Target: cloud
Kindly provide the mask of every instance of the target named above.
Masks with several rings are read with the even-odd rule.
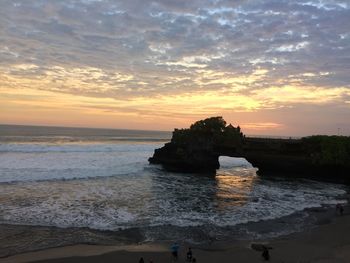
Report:
[[[68,0],[57,1],[35,0],[3,0],[0,5],[0,75],[2,87],[14,89],[27,88],[85,97],[130,101],[141,98],[154,102],[167,97],[186,100],[191,97],[192,110],[210,113],[212,109],[206,104],[208,94],[213,95],[212,103],[221,96],[230,99],[235,105],[227,103],[220,110],[247,111],[285,107],[297,104],[311,103],[316,107],[321,104],[348,105],[350,84],[350,5],[344,0],[263,0],[259,1],[247,0],[230,1],[226,0],[157,0],[153,1],[133,0],[126,1]],[[125,110],[143,111],[138,105],[125,105]]]

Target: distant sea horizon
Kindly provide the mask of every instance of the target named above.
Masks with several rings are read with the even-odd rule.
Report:
[[[169,130],[160,130],[146,129],[142,129],[122,128],[116,128],[100,127],[96,127],[78,126],[74,126],[54,125],[49,125],[29,124],[14,124],[0,123],[0,127],[3,126],[8,126],[27,127],[33,127],[52,128],[70,128],[85,129],[104,130],[117,130],[136,131],[149,131],[154,132],[152,131],[159,132],[172,132]]]
[[[179,127],[174,127],[173,130],[158,130],[142,129],[120,128],[115,128],[95,127],[91,127],[81,126],[83,127],[76,126],[42,125],[30,124],[32,125],[22,124],[12,124],[0,123],[0,136],[6,136],[6,133],[13,132],[12,128],[17,127],[23,127],[25,130],[19,135],[26,135],[22,133],[28,132],[32,132],[27,128],[39,128],[60,129],[57,131],[57,129],[55,133],[57,136],[57,132],[62,131],[64,129],[80,129],[98,131],[123,131],[130,132],[128,131],[141,132],[153,132],[160,133],[169,134],[169,140],[171,139],[171,135],[174,129]],[[285,139],[291,138],[294,139],[298,139],[307,136],[311,136],[311,134],[302,136],[290,135],[274,135],[252,134],[244,134],[248,137],[266,138]]]

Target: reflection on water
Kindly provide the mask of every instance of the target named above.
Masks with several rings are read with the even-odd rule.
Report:
[[[50,225],[62,227],[85,227],[115,230],[119,228],[162,226],[170,225],[175,226],[231,226],[242,223],[280,217],[301,209],[318,205],[322,203],[333,203],[337,195],[344,193],[338,185],[310,182],[296,184],[285,181],[267,181],[257,177],[254,168],[237,168],[218,172],[215,178],[191,174],[178,174],[165,172],[156,167],[147,167],[141,173],[136,173],[119,176],[86,179],[7,183],[0,183],[0,223],[42,225]]]
[[[32,182],[25,182],[6,184],[0,184],[0,200],[2,200],[0,207],[0,222],[7,223],[50,225],[69,227],[74,226],[80,226],[107,229],[155,225],[196,225],[216,223],[220,220],[229,220],[235,207],[243,206],[247,202],[256,177],[255,173],[249,172],[247,168],[230,171],[231,175],[221,173],[214,177],[209,177],[197,175],[168,173],[150,168],[145,170],[143,174],[78,180],[63,180]]]
[[[256,173],[256,169],[252,168],[237,168],[226,171],[218,171],[215,178],[216,182],[216,189],[217,189],[215,202],[217,203],[217,208],[221,210],[227,209],[228,207],[241,206],[245,205],[249,201],[249,197],[253,187],[257,179]]]

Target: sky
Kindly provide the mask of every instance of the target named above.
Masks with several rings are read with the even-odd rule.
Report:
[[[241,126],[245,134],[298,136],[316,134],[333,134],[350,135],[350,2],[346,0],[140,0],[115,1],[102,0],[0,0],[0,123],[12,124],[164,130],[187,127],[196,120],[214,116],[223,116],[228,123]]]

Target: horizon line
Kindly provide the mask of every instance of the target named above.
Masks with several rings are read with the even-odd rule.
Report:
[[[63,126],[51,125],[27,124],[16,124],[0,123],[0,126],[15,126],[34,127],[38,127],[57,128],[64,128],[83,129],[88,129],[107,130],[116,130],[135,131],[144,131],[163,132],[171,132],[173,131],[159,130],[140,129],[118,128],[114,128],[98,127],[77,126]]]
[[[95,127],[77,126],[65,126],[49,125],[27,124],[16,124],[0,123],[0,126],[12,126],[33,127],[54,128],[64,128],[81,129],[102,130],[114,130],[135,131],[157,132],[171,133],[176,129],[183,129],[181,128],[173,128],[173,130],[158,130],[140,129],[118,128]],[[255,137],[262,138],[266,137],[273,138],[288,138],[296,139],[304,137],[312,136],[317,135],[322,135],[324,134],[304,135],[272,135],[254,134],[244,133],[245,136],[250,137]],[[334,136],[332,135],[326,135],[329,136]],[[347,135],[343,135],[341,136],[345,136]],[[236,125],[239,126],[241,125]]]

